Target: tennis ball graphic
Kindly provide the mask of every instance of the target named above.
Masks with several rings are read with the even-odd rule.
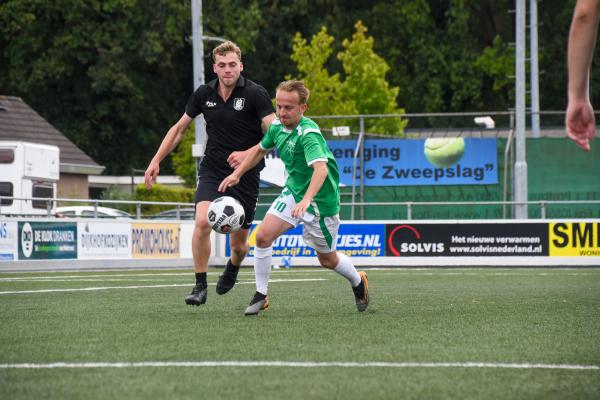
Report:
[[[458,138],[429,138],[425,141],[424,148],[424,153],[429,162],[435,166],[441,168],[450,166],[458,162],[463,157],[465,146],[464,138],[460,137]]]

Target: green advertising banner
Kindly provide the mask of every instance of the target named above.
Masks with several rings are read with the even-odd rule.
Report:
[[[18,230],[19,260],[36,259],[77,259],[77,223],[31,222],[19,222]]]

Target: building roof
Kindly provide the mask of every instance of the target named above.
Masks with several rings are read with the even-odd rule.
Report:
[[[56,145],[60,150],[60,172],[90,175],[98,175],[106,168],[98,164],[90,157],[22,100],[18,97],[0,95],[0,140],[22,141],[43,144]]]

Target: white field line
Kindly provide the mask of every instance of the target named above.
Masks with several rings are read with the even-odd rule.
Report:
[[[26,281],[34,279],[43,280],[71,279],[84,278],[96,278],[129,277],[148,277],[171,276],[182,276],[188,277],[194,274],[190,269],[190,272],[180,273],[139,273],[103,274],[95,274],[73,275],[38,276],[13,277],[5,278],[0,278],[0,282],[7,281],[20,281],[24,280]],[[220,274],[220,272],[210,272],[207,274]]]
[[[396,269],[388,268],[367,268],[366,270],[376,272],[377,275],[405,275],[409,274],[428,275],[457,275],[476,276],[481,275],[492,276],[589,276],[600,275],[600,270],[578,269],[571,268],[565,269],[557,269],[541,271],[521,271],[513,269],[483,268],[477,269],[473,268],[461,269],[453,268],[451,269],[445,268],[441,270],[428,268],[400,268]],[[184,272],[180,273],[129,273],[107,274],[64,275],[46,276],[33,276],[0,278],[0,282],[47,280],[76,279],[103,278],[125,277],[129,278],[144,277],[177,276],[182,276],[189,277],[192,272]],[[330,273],[330,271],[323,268],[296,268],[298,269],[272,270],[272,274],[288,274],[290,273],[299,274]],[[247,271],[240,271],[239,275],[254,275],[252,268]],[[209,275],[220,274],[220,271],[208,272]]]
[[[16,282],[42,282],[46,283],[65,282],[159,282],[167,280],[158,278],[156,279],[147,279],[125,278],[113,278],[109,279],[97,278],[92,278],[90,279],[81,277],[83,278],[54,279],[50,281],[46,280],[32,279],[20,280]],[[246,279],[238,279],[238,282],[243,281],[250,281],[254,282],[254,280],[249,277]],[[189,276],[187,278],[188,283],[190,281]],[[171,279],[167,281],[172,281]]]
[[[121,286],[111,287],[97,287],[77,288],[55,289],[28,290],[16,291],[0,291],[0,295],[13,294],[32,294],[41,293],[64,292],[93,291],[97,291],[119,289],[135,289],[158,288],[190,286],[190,282],[185,284],[174,284],[152,285]],[[274,279],[269,281],[269,283],[305,282],[318,281],[324,281],[328,279]],[[247,281],[245,282],[239,282],[239,284],[253,284],[255,281]],[[209,286],[216,285],[214,284],[209,284]]]
[[[342,368],[489,368],[512,369],[537,369],[560,370],[600,370],[600,366],[594,365],[552,364],[512,363],[480,362],[336,362],[274,361],[168,361],[149,361],[147,362],[93,362],[71,363],[65,362],[43,363],[28,363],[0,364],[0,369],[45,369],[68,368],[149,368],[190,367],[274,367],[307,368],[337,367]]]
[[[191,269],[190,272],[178,273],[135,273],[109,274],[101,274],[69,275],[43,276],[10,277],[6,278],[0,278],[0,282],[25,281],[38,280],[42,281],[47,280],[76,279],[80,278],[83,279],[87,278],[126,277],[134,278],[137,277],[149,277],[172,276],[176,276],[189,277],[194,275]],[[321,269],[315,270],[306,270],[302,271],[300,270],[292,271],[297,273],[300,272],[311,274],[317,272],[326,272],[329,270]],[[252,269],[245,271],[240,271],[238,275],[255,275]],[[217,275],[222,273],[222,271],[217,271],[213,272],[208,272],[209,275]],[[292,272],[290,271],[286,271],[283,273]],[[277,271],[273,271],[273,273],[277,273]]]
[[[130,278],[135,277],[145,277],[154,276],[158,277],[163,276],[175,276],[180,275],[190,277],[192,272],[184,274],[126,274],[104,275],[69,275],[47,276],[34,276],[20,277],[0,278],[0,282],[25,281],[39,280],[40,281],[48,281],[68,279],[88,279],[95,278],[99,279],[106,278],[113,278],[126,277]]]
[[[600,276],[600,274],[589,271],[575,272],[556,270],[549,272],[519,271],[503,272],[494,272],[489,269],[485,269],[464,271],[441,271],[428,268],[408,269],[370,268],[366,271],[376,271],[376,276],[405,275],[426,275],[430,276],[439,275],[477,276],[481,275],[488,276]],[[128,279],[122,279],[143,282],[152,280],[136,279],[138,277],[152,277],[175,276],[189,277],[191,272],[176,273],[118,274],[94,275],[68,275],[46,276],[34,276],[20,277],[0,278],[0,282],[35,282],[52,281],[56,282],[73,280],[71,281],[92,282],[95,277],[99,281],[120,281],[117,279],[106,279],[109,278],[117,278],[122,277]],[[308,270],[302,269],[278,271],[276,270],[272,271],[273,274],[287,274],[291,273],[300,274],[328,273],[329,271],[322,268]],[[238,275],[255,275],[251,269],[250,271],[240,271]],[[222,272],[208,272],[209,275],[219,274]]]
[[[396,271],[390,272],[388,269],[388,272],[384,272],[378,275],[418,275],[437,276],[435,275],[446,276],[518,276],[600,276],[600,274],[596,274],[589,272],[559,272],[555,273],[549,272],[524,272],[520,273],[516,272],[511,273],[509,272],[490,272],[486,273],[470,272],[441,272],[409,271],[401,272],[403,271]]]

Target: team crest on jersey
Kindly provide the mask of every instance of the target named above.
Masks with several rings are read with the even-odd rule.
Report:
[[[245,98],[236,98],[234,99],[233,108],[238,111],[239,111],[243,110],[245,101]]]
[[[287,151],[290,156],[293,156],[294,152],[295,152],[296,142],[292,140],[291,140],[287,142]]]

